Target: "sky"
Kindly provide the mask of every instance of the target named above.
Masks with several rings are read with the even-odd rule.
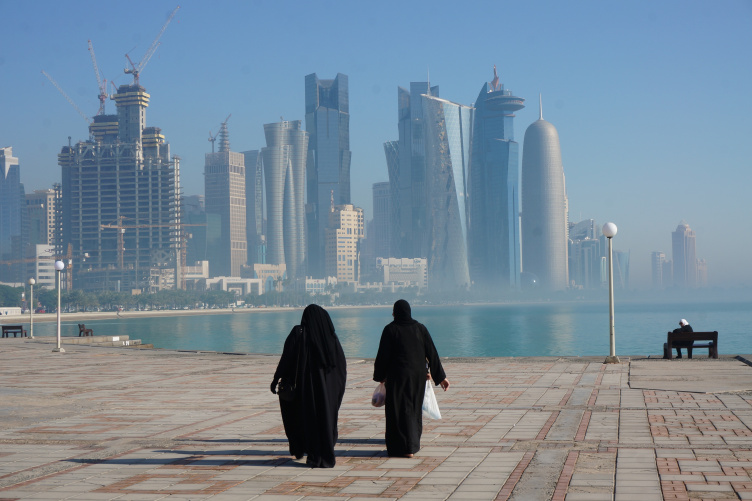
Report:
[[[504,87],[526,100],[526,108],[516,113],[514,133],[522,151],[524,132],[539,116],[538,96],[542,94],[543,116],[559,130],[571,221],[594,219],[601,225],[610,220],[618,226],[613,248],[630,252],[630,288],[650,288],[650,252],[663,251],[671,259],[671,232],[684,220],[696,234],[697,256],[707,261],[711,287],[752,286],[752,196],[752,91],[752,0],[695,1],[683,0],[614,2],[592,1],[381,1],[377,2],[264,0],[211,2],[184,0],[139,79],[151,96],[146,125],[160,127],[175,154],[181,157],[181,183],[185,194],[203,194],[204,155],[212,150],[208,139],[227,117],[232,151],[264,148],[263,124],[281,120],[304,120],[304,77],[312,72],[327,80],[341,73],[349,76],[352,202],[372,217],[371,184],[388,180],[383,142],[397,139],[397,88],[429,79],[444,99],[472,106],[484,82],[491,81],[495,64]],[[98,112],[98,87],[86,41],[91,39],[102,76],[120,86],[133,80],[124,73],[127,52],[134,61],[140,60],[177,4],[177,0],[82,1],[0,0],[0,146],[12,146],[26,191],[48,188],[61,177],[56,155],[65,144],[88,138],[87,123],[41,73],[44,69],[88,116]],[[114,101],[107,101],[107,113],[115,113]]]

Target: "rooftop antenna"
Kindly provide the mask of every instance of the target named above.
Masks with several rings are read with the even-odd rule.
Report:
[[[430,67],[431,66],[427,65],[427,84],[428,90],[427,88],[427,93],[430,97],[432,94],[431,94],[430,75]]]
[[[330,195],[330,211],[333,213],[335,210],[334,201],[334,197],[333,190],[331,190]]]
[[[231,115],[231,113],[221,124],[219,132],[219,138],[220,142],[219,149],[220,152],[226,151],[230,151],[229,134],[227,124]]]
[[[543,94],[539,93],[539,119],[542,120],[543,120],[542,107],[542,95]]]
[[[495,64],[494,63],[493,69],[494,77],[492,81],[489,83],[491,83],[492,91],[500,90],[499,89],[499,78],[497,74],[497,69]]]

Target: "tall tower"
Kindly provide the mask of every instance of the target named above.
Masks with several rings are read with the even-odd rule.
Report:
[[[22,256],[24,211],[22,211],[22,202],[25,198],[23,186],[20,181],[20,171],[18,159],[13,156],[12,147],[2,147],[0,151],[0,261],[19,260]],[[7,263],[0,263],[0,281],[6,281],[10,282],[25,281],[21,267]]]
[[[245,162],[244,154],[230,151],[227,120],[221,126],[219,133],[220,146],[218,152],[205,154],[205,205],[207,217],[207,249],[211,276],[225,276],[240,277],[240,267],[247,264]]]
[[[306,163],[309,137],[308,132],[301,130],[301,121],[284,121],[264,125],[267,146],[261,150],[266,188],[267,212],[267,264],[285,264],[289,279],[301,278],[305,276],[305,265],[306,249],[304,217],[306,212],[304,203]]]
[[[558,133],[554,126],[543,119],[541,105],[539,119],[527,128],[524,138],[522,166],[521,228],[522,244],[522,270],[535,276],[540,287],[549,290],[565,290],[568,284],[567,227],[567,202],[564,175]]]
[[[369,230],[368,240],[374,242],[374,247],[373,249],[375,258],[381,257],[386,258],[391,257],[390,242],[390,233],[391,195],[389,182],[379,182],[372,185],[373,221],[372,231]]]
[[[695,233],[685,221],[681,221],[672,235],[673,282],[675,286],[682,287],[693,288],[697,286],[697,265],[696,254]]]
[[[519,145],[514,139],[513,122],[516,112],[524,107],[524,99],[515,96],[500,83],[494,65],[494,81],[484,84],[475,103],[475,116],[473,128],[471,163],[468,178],[469,205],[468,210],[468,255],[471,279],[475,287],[484,288],[519,288],[521,267],[519,214]]]
[[[51,189],[44,190],[36,190],[32,193],[26,194],[26,207],[29,230],[29,236],[28,243],[32,245],[40,244],[51,245],[55,244],[55,218],[56,208],[55,204],[56,198],[55,190]]]
[[[264,218],[263,173],[263,158],[259,150],[250,150],[244,152],[246,171],[245,185],[246,189],[246,233],[248,244],[248,264],[265,264]]]
[[[352,205],[347,204],[330,207],[328,227],[326,231],[326,276],[336,276],[338,281],[347,282],[358,282],[360,275],[360,260],[361,252],[360,245],[364,236],[364,227],[363,210]]]
[[[351,154],[349,140],[349,107],[348,76],[338,73],[334,80],[320,80],[315,73],[305,76],[306,130],[309,134],[307,172],[307,190],[308,272],[314,276],[324,276],[325,230],[328,224],[330,199],[333,192],[335,205],[350,204],[350,174]]]
[[[57,158],[62,170],[62,238],[60,244],[64,250],[70,244],[73,250],[74,288],[86,290],[125,290],[138,289],[154,291],[180,285],[181,206],[179,169],[180,159],[170,154],[170,146],[159,127],[146,127],[145,113],[150,97],[140,85],[121,85],[114,96],[118,111],[118,115],[97,115],[90,127],[91,139],[63,147]],[[84,267],[84,253],[88,253]]]

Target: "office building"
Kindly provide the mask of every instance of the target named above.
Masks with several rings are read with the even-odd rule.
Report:
[[[399,231],[395,231],[396,242],[391,250],[393,255],[411,258],[422,257],[427,259],[429,284],[432,290],[467,288],[470,284],[467,256],[467,190],[465,174],[469,168],[470,143],[472,135],[473,108],[438,98],[438,88],[423,82],[412,82],[409,90],[398,88],[399,130],[399,142],[385,144],[393,204],[392,208]]]
[[[323,276],[325,256],[325,232],[329,216],[329,208],[332,202],[336,205],[350,204],[350,174],[351,154],[349,140],[349,105],[348,76],[338,73],[334,79],[322,80],[314,73],[305,76],[305,116],[306,130],[309,134],[307,172],[307,203],[306,207],[308,250],[308,271],[310,275],[317,277]]]
[[[390,237],[391,197],[390,182],[381,182],[372,184],[372,199],[373,209],[372,230],[367,234],[368,241],[373,240],[373,253],[374,257],[385,256],[391,256]]]
[[[244,152],[246,171],[245,185],[246,189],[246,233],[248,252],[248,264],[265,263],[264,210],[263,179],[263,158],[259,150],[250,150]]]
[[[420,290],[424,290],[427,286],[428,279],[427,274],[427,260],[423,258],[377,258],[377,267],[382,273],[383,284],[395,284],[404,287],[416,287]]]
[[[524,108],[524,99],[515,96],[500,83],[494,66],[494,80],[484,84],[476,100],[473,129],[471,162],[468,177],[468,256],[470,275],[474,288],[482,289],[497,288],[519,288],[521,267],[519,213],[520,178],[519,169],[519,145],[514,139],[513,123],[516,111]]]
[[[676,287],[685,288],[693,288],[697,286],[697,263],[696,254],[695,233],[685,221],[681,221],[672,235],[673,282]]]
[[[697,287],[708,287],[708,270],[707,263],[705,259],[698,259],[697,262]]]
[[[389,224],[388,243],[390,251],[390,255],[401,255],[402,249],[401,243],[402,239],[400,218],[399,199],[400,184],[399,181],[400,163],[399,154],[399,141],[389,141],[384,143],[384,148],[388,172],[389,182]]]
[[[206,153],[205,158],[205,203],[207,219],[207,251],[210,264],[210,276],[240,277],[240,268],[247,264],[246,213],[246,184],[245,159],[244,154],[230,151],[228,127],[226,120],[221,126],[219,133],[219,150],[215,153]]]
[[[618,289],[625,290],[629,288],[629,273],[630,251],[626,251],[614,250],[613,253],[614,279],[614,287]]]
[[[18,158],[13,156],[12,147],[1,147],[0,152],[0,281],[7,282],[24,282],[25,269],[22,262],[24,237],[23,232],[25,216],[25,208],[21,201],[25,201],[24,189],[20,179],[20,170]]]
[[[264,124],[264,129],[267,146],[261,150],[263,161],[263,172],[266,188],[267,229],[266,236],[266,263],[273,265],[286,265],[287,276],[292,280],[305,277],[306,242],[305,225],[305,185],[306,161],[309,135],[301,129],[301,121],[284,121],[276,123]]]
[[[180,247],[182,238],[180,196],[180,158],[170,155],[170,146],[159,128],[146,126],[146,110],[150,97],[142,86],[136,84],[120,86],[112,98],[116,101],[117,115],[97,115],[89,128],[91,136],[88,140],[64,146],[57,158],[62,170],[62,248],[72,248],[75,288],[86,290],[150,290],[149,280],[155,270],[173,269],[175,278],[174,283],[180,287]],[[88,256],[84,267],[84,257],[87,252]]]
[[[364,225],[363,210],[350,204],[331,206],[329,214],[329,221],[326,233],[326,248],[325,270],[326,276],[335,276],[339,282],[358,282],[360,278],[360,268],[361,242],[364,237]]]
[[[525,132],[523,149],[522,168],[521,222],[522,250],[522,270],[536,278],[537,287],[551,291],[565,290],[568,285],[568,250],[567,201],[558,132],[552,124],[544,120],[541,105],[539,119],[529,126]]]
[[[672,281],[667,281],[667,272],[670,268],[671,262],[666,260],[665,252],[655,251],[651,253],[651,275],[653,288],[662,289],[670,285]]]
[[[32,193],[27,193],[25,197],[28,226],[28,243],[33,246],[39,244],[54,245],[55,240],[56,204],[56,193],[54,189],[49,189],[45,190],[36,190]]]

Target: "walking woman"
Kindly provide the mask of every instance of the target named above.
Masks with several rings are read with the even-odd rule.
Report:
[[[290,454],[299,459],[307,454],[306,464],[312,467],[329,468],[336,466],[334,447],[338,437],[337,422],[339,409],[344,395],[346,380],[346,359],[328,312],[319,306],[312,303],[304,309],[300,325],[294,327],[286,339],[281,357],[271,385],[271,392],[276,394],[279,383],[280,406],[285,432],[288,438]]]
[[[420,448],[420,440],[422,433],[422,405],[425,391],[427,372],[427,365],[436,384],[441,385],[445,392],[450,386],[429,332],[424,325],[412,319],[410,304],[404,300],[398,300],[393,307],[394,320],[384,328],[374,366],[374,381],[385,383],[386,389],[385,413],[386,419],[386,445],[389,456],[412,457]]]

